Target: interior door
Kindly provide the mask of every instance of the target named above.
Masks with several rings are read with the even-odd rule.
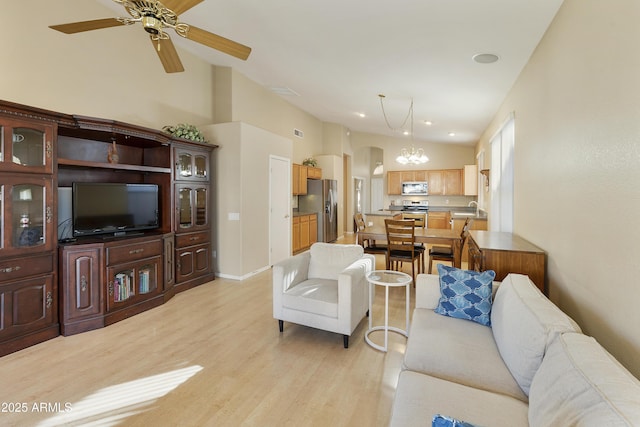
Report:
[[[270,156],[270,187],[269,232],[270,266],[284,259],[288,258],[291,254],[291,196],[292,192],[291,185],[291,163],[290,159],[274,156]]]

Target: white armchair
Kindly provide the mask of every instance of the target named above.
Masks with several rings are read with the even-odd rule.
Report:
[[[368,288],[365,274],[374,269],[375,259],[373,255],[365,254],[361,245],[351,245],[320,243],[314,243],[310,250],[289,258],[273,266],[273,317],[279,321],[279,332],[283,332],[284,321],[290,322],[336,333],[343,334],[344,347],[348,348],[349,337],[368,312]]]

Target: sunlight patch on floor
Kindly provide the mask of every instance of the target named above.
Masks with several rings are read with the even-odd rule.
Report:
[[[86,397],[78,402],[72,403],[69,410],[39,423],[37,427],[67,425],[114,426],[126,418],[145,411],[150,405],[176,388],[202,370],[203,366],[196,365],[104,388]]]

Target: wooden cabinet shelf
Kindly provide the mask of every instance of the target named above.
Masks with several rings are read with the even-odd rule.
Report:
[[[171,174],[171,167],[157,167],[136,165],[124,164],[116,164],[70,159],[58,158],[58,165],[83,168],[97,168],[117,170],[137,171],[151,173],[160,173]]]

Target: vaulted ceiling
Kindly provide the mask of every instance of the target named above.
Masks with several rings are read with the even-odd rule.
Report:
[[[205,0],[180,16],[180,20],[251,47],[253,52],[245,62],[170,33],[178,51],[187,50],[215,65],[232,67],[259,84],[287,92],[283,96],[289,102],[325,122],[337,123],[355,131],[401,136],[399,129],[408,114],[412,99],[414,104],[413,127],[415,140],[472,145],[478,140],[547,29],[563,0],[347,0],[226,0]],[[113,16],[127,16],[121,6],[110,0],[94,0],[113,10]],[[494,54],[500,59],[493,63],[478,63],[472,58],[478,54]],[[391,131],[383,116],[378,94],[385,94],[384,105]],[[410,118],[403,129],[410,130]]]

